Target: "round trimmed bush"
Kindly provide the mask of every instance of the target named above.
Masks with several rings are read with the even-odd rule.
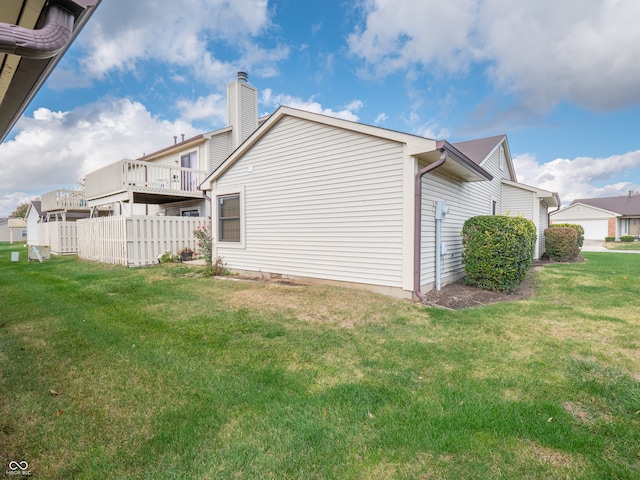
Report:
[[[551,228],[571,228],[575,230],[577,234],[577,245],[580,249],[583,245],[584,241],[584,229],[581,225],[577,224],[563,223],[558,224],[553,224],[548,226]]]
[[[575,229],[568,227],[559,227],[546,228],[544,232],[545,242],[545,253],[552,261],[567,261],[576,258],[579,252],[579,248],[577,242],[578,234]]]
[[[518,288],[532,264],[536,239],[536,230],[533,222],[522,217],[511,217],[499,215],[472,217],[465,222],[461,234],[463,238],[464,251],[462,258],[466,274],[465,283],[487,290],[510,292]]]

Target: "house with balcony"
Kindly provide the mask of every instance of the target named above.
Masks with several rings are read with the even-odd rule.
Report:
[[[27,229],[27,246],[35,246],[50,247],[51,253],[58,255],[77,254],[77,220],[90,217],[90,209],[87,203],[84,190],[57,189],[41,195],[41,199],[31,201],[27,210],[25,217]],[[109,204],[98,208],[96,213],[102,216],[109,215],[112,208]]]
[[[175,137],[173,145],[135,159],[123,159],[86,175],[84,184],[87,207],[91,217],[78,221],[78,254],[80,258],[115,264],[139,266],[157,263],[159,256],[168,251],[174,254],[185,247],[197,251],[197,244],[193,231],[200,226],[210,226],[210,203],[199,185],[259,126],[257,89],[248,83],[246,73],[240,71],[236,80],[227,86],[227,127],[178,141]],[[99,216],[100,209],[109,208],[110,216]]]

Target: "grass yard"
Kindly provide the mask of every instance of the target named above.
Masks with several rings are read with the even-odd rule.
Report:
[[[640,242],[605,242],[604,247],[610,250],[640,250]]]
[[[151,268],[127,269],[56,257],[42,264],[25,262],[23,246],[20,263],[10,262],[11,245],[0,243],[0,461],[7,472],[9,463],[26,461],[34,478],[51,479],[568,479],[640,479],[640,255],[589,252],[584,263],[552,264],[535,273],[534,298],[458,311],[434,309],[365,292],[322,286],[292,286],[207,278],[197,269],[171,263]]]

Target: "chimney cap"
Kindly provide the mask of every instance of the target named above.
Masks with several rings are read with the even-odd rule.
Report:
[[[237,73],[237,77],[238,81],[245,82],[247,82],[248,78],[248,73],[244,71],[238,71]]]

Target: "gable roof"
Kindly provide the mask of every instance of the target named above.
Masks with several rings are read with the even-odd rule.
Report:
[[[41,201],[39,200],[32,200],[29,204],[25,213],[25,218],[28,218],[32,210],[35,210],[37,215],[40,219],[44,218],[44,216],[41,209]]]
[[[502,178],[502,183],[509,186],[534,193],[538,199],[543,200],[548,207],[560,207],[560,199],[558,193],[542,189],[528,185],[503,179]]]
[[[474,181],[489,180],[493,178],[488,172],[468,158],[453,145],[445,141],[438,141],[419,136],[396,131],[293,108],[281,106],[261,125],[223,162],[201,183],[201,190],[209,190],[208,184],[220,176],[261,138],[285,117],[293,117],[360,133],[405,144],[407,154],[424,160],[430,163],[437,160],[438,156],[429,155],[441,149],[446,150],[449,154],[449,160],[439,169],[467,181]]]
[[[577,199],[572,202],[570,206],[572,206],[579,203],[615,213],[625,216],[640,216],[640,195],[626,195],[624,196],[610,197],[583,199]]]
[[[517,181],[514,167],[512,162],[510,150],[508,144],[507,136],[503,134],[500,135],[454,143],[454,146],[464,153],[465,155],[478,165],[482,165],[484,161],[488,159],[502,144],[504,144],[505,160],[507,164],[511,180]]]
[[[590,212],[598,213],[602,213],[608,216],[614,217],[618,217],[622,215],[615,212],[582,203],[578,202],[579,203],[573,203],[568,206],[550,213],[552,217],[558,216],[561,217],[566,217],[567,213],[573,214],[574,210],[577,212],[583,208]]]
[[[181,152],[191,147],[198,145],[206,140],[206,134],[200,134],[169,146],[148,154],[145,154],[135,160],[140,161],[151,161],[164,156],[170,153],[174,153]]]

